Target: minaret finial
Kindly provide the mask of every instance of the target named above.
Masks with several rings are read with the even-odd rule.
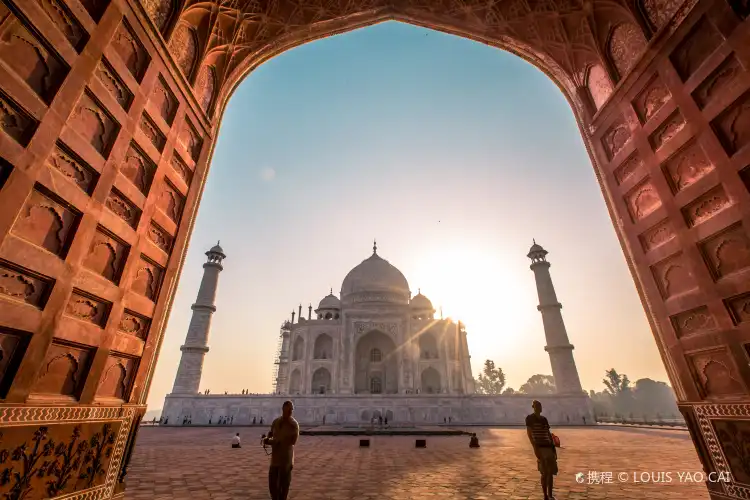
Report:
[[[418,288],[418,294],[421,294],[421,288]]]
[[[377,252],[377,244],[375,239],[374,238],[373,245],[373,254],[376,254]]]
[[[532,241],[533,241],[533,244],[536,244],[534,237]]]
[[[331,286],[330,291],[330,295],[333,295],[332,288]]]
[[[217,245],[221,246],[220,245],[220,240],[217,240]]]

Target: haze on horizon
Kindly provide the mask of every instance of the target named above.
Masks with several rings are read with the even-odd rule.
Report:
[[[480,373],[485,359],[491,359],[506,372],[507,385],[516,389],[535,373],[551,374],[534,282],[526,254],[534,239],[548,250],[552,275],[584,389],[602,391],[604,370],[614,367],[634,380],[646,377],[669,382],[569,105],[555,84],[537,69],[516,56],[472,41],[394,21],[303,45],[274,58],[251,73],[231,98],[223,122],[148,400],[150,408],[160,408],[172,385],[203,269],[204,252],[219,240],[226,253],[200,390],[269,392],[280,326],[302,303],[304,315],[332,289],[336,295],[347,272],[371,254],[372,240],[377,237],[379,254],[404,272],[414,295],[419,288],[443,314],[466,323],[474,377]]]

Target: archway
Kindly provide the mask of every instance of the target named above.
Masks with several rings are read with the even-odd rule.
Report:
[[[303,337],[297,337],[294,342],[292,352],[292,361],[304,360],[304,351],[305,343]]]
[[[301,375],[299,369],[295,369],[290,376],[289,383],[289,394],[297,394],[301,393],[302,389],[302,380]]]
[[[429,332],[425,332],[419,336],[419,341],[420,359],[436,359],[440,358],[440,354],[437,340],[433,334]]]
[[[324,333],[317,336],[315,340],[314,347],[314,359],[331,359],[333,354],[333,342],[332,337]]]
[[[420,379],[421,379],[421,389],[422,393],[431,394],[436,394],[441,392],[441,377],[439,372],[434,367],[429,367],[422,371]]]
[[[238,10],[262,4],[250,2],[151,2],[145,12],[137,0],[107,6],[107,22],[99,24],[105,11],[86,1],[86,30],[57,29],[48,19],[24,30],[19,49],[4,53],[4,67],[15,76],[1,81],[3,106],[14,118],[5,121],[0,176],[0,238],[5,244],[12,229],[21,235],[0,262],[5,276],[13,276],[13,301],[7,301],[3,334],[15,346],[12,372],[4,372],[0,385],[6,405],[23,408],[35,390],[42,367],[56,357],[70,355],[89,370],[80,374],[82,419],[92,415],[96,390],[109,364],[107,350],[91,344],[91,338],[58,321],[74,292],[84,253],[104,228],[115,233],[111,243],[125,259],[119,285],[125,294],[98,288],[85,290],[112,311],[99,338],[115,339],[129,319],[144,318],[144,345],[122,346],[135,361],[128,369],[132,388],[127,404],[144,405],[224,110],[235,87],[254,67],[285,50],[308,41],[387,20],[400,20],[456,34],[507,50],[536,65],[555,81],[570,102],[664,363],[706,471],[737,467],[724,461],[718,448],[731,446],[727,433],[716,433],[709,418],[717,417],[748,430],[750,371],[746,345],[750,340],[750,281],[746,276],[750,194],[747,82],[749,22],[744,2],[636,2],[616,6],[603,0],[569,5],[555,14],[558,4],[515,2],[467,2],[459,9],[423,0],[332,2],[319,9],[294,8],[287,0],[278,0],[275,15]],[[146,157],[157,177],[146,194],[116,179],[121,163],[133,151]],[[28,227],[14,226],[21,213],[36,212],[31,205],[53,210],[62,224],[55,246]],[[110,43],[118,64],[72,64],[84,45]],[[130,427],[122,464],[111,464],[124,470],[144,406],[129,406],[120,421]],[[0,6],[9,23],[19,25],[39,19],[23,2],[16,2],[25,15],[19,17]],[[68,391],[62,379],[43,384],[59,393]],[[149,276],[149,287],[131,286],[142,276]],[[49,180],[48,172],[62,175],[61,182]],[[80,348],[56,339],[76,340]],[[33,69],[47,67],[44,77]]]
[[[331,375],[328,369],[321,367],[316,370],[312,375],[311,388],[311,394],[323,394],[328,393],[331,389]]]
[[[355,353],[354,389],[356,393],[389,394],[398,392],[398,368],[395,343],[389,336],[377,330],[373,330],[364,335],[358,340]]]

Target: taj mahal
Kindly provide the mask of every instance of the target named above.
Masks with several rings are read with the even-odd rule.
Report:
[[[219,276],[226,256],[219,244],[207,251],[203,277],[193,311],[172,392],[166,396],[162,417],[167,425],[207,425],[228,417],[234,425],[244,425],[263,420],[269,422],[278,415],[283,401],[290,399],[295,403],[295,417],[304,424],[366,424],[373,418],[384,417],[395,425],[428,425],[446,422],[497,425],[522,424],[533,399],[541,400],[550,423],[588,424],[594,422],[591,401],[582,389],[569,340],[546,260],[547,251],[535,242],[528,254],[536,281],[546,342],[557,393],[550,395],[485,395],[477,393],[471,367],[466,327],[459,321],[438,317],[431,301],[419,291],[413,296],[408,281],[402,272],[378,254],[377,244],[373,245],[372,254],[352,269],[343,280],[338,298],[331,289],[314,310],[309,306],[305,318],[301,304],[281,326],[275,365],[275,389],[269,394],[213,394],[199,390],[204,359],[209,350],[208,340]]]

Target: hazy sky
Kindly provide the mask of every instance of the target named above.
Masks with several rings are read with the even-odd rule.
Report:
[[[272,59],[247,77],[234,94],[227,109],[150,394],[150,408],[161,408],[165,394],[171,390],[205,259],[204,252],[220,239],[226,254],[200,390],[269,392],[280,325],[300,303],[314,306],[333,288],[336,295],[347,272],[371,254],[372,240],[377,237],[379,253],[404,273],[415,295],[419,287],[443,313],[466,323],[475,377],[487,357],[505,370],[509,386],[517,388],[535,373],[551,374],[534,282],[526,254],[534,238],[545,247],[584,388],[601,390],[604,370],[613,367],[635,379],[646,377],[668,380],[571,111],[560,90],[541,72],[516,56],[469,40],[399,23],[390,22],[304,45]]]

